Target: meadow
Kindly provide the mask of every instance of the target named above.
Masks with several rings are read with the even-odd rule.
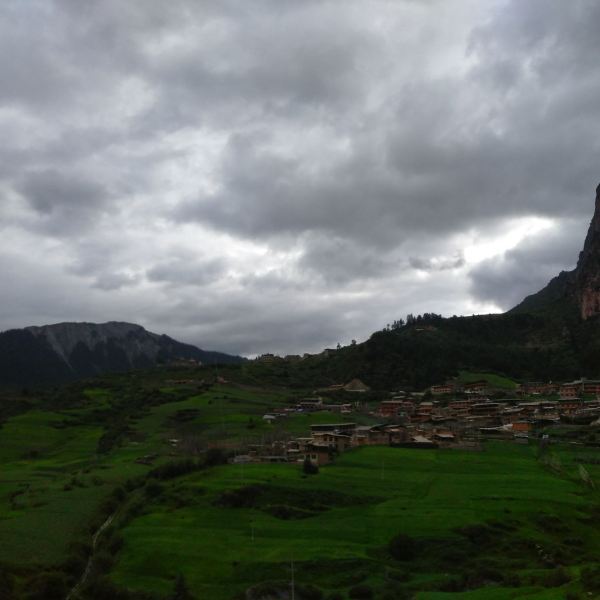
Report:
[[[307,391],[233,384],[174,384],[169,372],[103,378],[27,398],[21,409],[0,417],[0,598],[39,600],[64,598],[81,576],[91,552],[93,569],[77,598],[165,599],[184,580],[192,598],[218,600],[250,597],[269,598],[288,590],[293,566],[297,600],[353,598],[417,598],[421,600],[452,598],[587,598],[598,591],[597,559],[600,549],[597,520],[600,515],[597,491],[581,480],[580,464],[584,464],[592,481],[600,481],[597,449],[565,443],[552,445],[540,461],[538,447],[497,442],[486,444],[482,452],[371,447],[346,452],[315,475],[306,475],[299,464],[220,464],[247,444],[307,434],[311,424],[343,420],[370,423],[374,418],[362,412],[351,415],[295,414],[272,425],[261,418],[267,412],[293,403]],[[115,517],[92,553],[91,538],[110,515]]]
[[[600,551],[597,529],[590,528],[592,503],[597,497],[578,482],[575,464],[559,475],[539,465],[534,448],[490,442],[482,453],[447,450],[427,451],[375,447],[352,450],[313,476],[304,476],[296,465],[228,465],[192,474],[165,486],[121,532],[124,544],[110,578],[123,587],[168,593],[178,575],[183,575],[197,598],[229,599],[260,583],[266,590],[288,585],[293,561],[297,587],[313,585],[332,597],[409,597],[425,600],[437,598],[565,598],[569,590],[577,594],[580,569],[593,564]],[[396,561],[389,544],[398,533],[409,547],[408,556]]]

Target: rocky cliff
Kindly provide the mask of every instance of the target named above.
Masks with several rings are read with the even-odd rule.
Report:
[[[562,272],[556,277],[544,288],[538,292],[529,296],[509,312],[535,312],[559,309],[559,313],[575,310],[583,321],[600,314],[600,184],[596,190],[595,209],[582,250],[580,254],[576,268],[572,271]]]
[[[579,307],[581,317],[585,320],[600,313],[600,184],[596,190],[595,210],[577,266],[575,271],[574,286],[574,291]]]

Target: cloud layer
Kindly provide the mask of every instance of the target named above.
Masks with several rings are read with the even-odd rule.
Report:
[[[508,308],[559,271],[574,266],[593,207],[594,189],[599,180],[600,77],[595,60],[599,50],[600,6],[592,0],[453,1],[265,0],[244,4],[231,0],[142,0],[84,3],[68,0],[24,3],[10,0],[0,7],[0,235],[0,329],[65,320],[130,320],[204,347],[242,353],[313,351],[364,336],[408,312],[470,313]]]

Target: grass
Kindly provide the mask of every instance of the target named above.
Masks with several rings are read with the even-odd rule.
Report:
[[[346,453],[334,465],[323,468],[318,476],[303,478],[298,467],[286,465],[227,466],[190,476],[176,483],[140,517],[124,528],[125,545],[112,576],[117,583],[135,589],[169,591],[174,577],[181,571],[200,598],[227,599],[256,583],[289,577],[286,569],[293,555],[300,581],[313,582],[330,591],[351,587],[353,581],[362,578],[382,588],[390,561],[384,548],[392,536],[399,531],[420,541],[432,556],[411,566],[415,574],[438,586],[454,572],[457,565],[445,565],[444,572],[428,572],[440,559],[441,547],[459,548],[465,544],[458,528],[493,521],[517,523],[509,539],[549,546],[556,544],[554,533],[544,530],[534,518],[543,505],[545,514],[558,517],[580,536],[589,552],[600,550],[595,534],[580,524],[590,499],[575,482],[553,475],[539,466],[528,447],[489,443],[485,452],[425,451],[383,448],[366,448]],[[331,505],[308,518],[284,520],[266,512],[263,507],[227,508],[218,503],[223,491],[260,485],[306,507],[306,493],[324,496],[340,491],[350,499],[340,505]],[[475,591],[463,597],[526,597],[530,596],[507,596],[508,588],[499,588],[497,592],[486,588],[490,596],[478,596]],[[509,567],[505,556],[494,557],[504,570],[521,571],[526,563]],[[540,598],[561,596],[542,596],[540,586],[531,586],[523,592]],[[172,502],[174,497],[188,497],[190,505],[178,506]],[[418,598],[446,598],[431,592]],[[421,585],[417,576],[409,586]],[[357,558],[363,566],[357,569]]]
[[[161,482],[156,496],[150,497],[140,488],[129,493],[121,518],[131,503],[140,502],[143,511],[132,519],[116,522],[125,543],[109,576],[121,587],[168,594],[180,572],[199,598],[228,600],[260,582],[288,581],[292,556],[299,585],[311,583],[329,592],[370,584],[379,594],[407,592],[422,600],[442,598],[563,598],[565,590],[541,585],[551,568],[540,561],[532,544],[566,555],[568,572],[577,580],[579,568],[600,552],[596,522],[589,518],[598,496],[584,487],[578,474],[579,459],[597,458],[597,450],[564,444],[551,445],[554,471],[536,461],[535,447],[489,442],[484,452],[428,451],[374,447],[350,451],[315,476],[303,477],[299,465],[273,464],[226,465]],[[255,441],[307,435],[312,424],[340,421],[371,423],[375,420],[367,414],[295,413],[270,425],[261,416],[290,402],[287,390],[222,384],[203,391],[196,386],[168,385],[156,374],[153,380],[119,378],[52,401],[50,407],[32,398],[30,410],[7,418],[0,429],[0,565],[17,573],[55,568],[69,556],[69,545],[76,540],[88,540],[99,509],[117,487],[161,464],[185,456],[184,441],[197,438],[203,447],[216,444],[232,448]],[[414,539],[419,551],[407,564],[393,560],[387,550],[388,541],[400,531]],[[441,591],[453,581],[475,574],[463,592]],[[112,444],[100,453],[100,440],[116,427],[122,428]],[[600,467],[592,461],[584,464],[594,482],[600,482]],[[237,509],[223,499],[232,494],[249,502]],[[492,579],[497,571],[519,578],[519,583]],[[492,541],[474,542],[468,537],[474,533],[492,537]],[[149,465],[135,462],[146,455],[155,456]],[[577,546],[564,545],[566,538],[575,538]],[[183,442],[174,448],[168,441],[174,438]],[[492,573],[491,582],[480,575]],[[474,379],[488,376],[472,373]]]
[[[459,382],[464,384],[482,380],[486,380],[491,387],[506,390],[516,390],[518,384],[514,381],[506,377],[493,373],[476,372],[466,371],[460,371],[457,378]]]
[[[56,410],[34,409],[7,420],[0,429],[0,537],[0,563],[12,565],[54,565],[65,558],[69,542],[80,535],[87,535],[87,524],[114,487],[133,477],[146,473],[152,466],[137,464],[136,459],[145,455],[157,455],[154,465],[169,460],[174,451],[167,440],[185,434],[200,436],[204,439],[233,444],[243,439],[260,439],[263,435],[273,433],[274,428],[263,421],[262,416],[269,408],[282,403],[284,397],[280,392],[256,391],[225,386],[216,386],[209,392],[177,400],[151,407],[142,416],[128,420],[132,433],[107,454],[97,454],[97,444],[105,428],[102,414],[118,400],[110,389],[85,388],[81,400],[75,407]],[[190,421],[181,424],[175,417],[185,410],[195,410],[198,414]],[[247,429],[249,419],[253,419],[254,429]]]

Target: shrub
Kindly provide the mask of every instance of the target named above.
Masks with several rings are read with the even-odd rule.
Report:
[[[349,590],[348,594],[351,599],[360,600],[371,600],[374,596],[373,591],[371,587],[365,584],[361,584],[353,587]]]
[[[191,593],[187,585],[187,583],[183,575],[179,574],[177,578],[175,583],[173,592],[169,599],[170,600],[194,600],[194,597]]]
[[[150,498],[154,498],[160,495],[164,491],[164,487],[159,483],[155,481],[149,481],[145,487],[145,495]]]
[[[42,572],[33,579],[29,584],[26,596],[27,600],[64,600],[69,588],[68,583],[64,574],[57,572]]]
[[[226,452],[222,449],[218,448],[211,448],[206,452],[205,459],[205,466],[209,467],[221,465],[227,463],[227,456]]]
[[[388,544],[388,549],[391,556],[395,559],[401,561],[410,561],[415,557],[416,551],[416,543],[410,536],[400,533],[390,540]]]
[[[311,461],[309,457],[306,457],[303,463],[303,473],[307,475],[314,475],[318,474],[319,470],[319,467]]]
[[[303,600],[322,600],[323,596],[322,591],[314,586],[310,585],[300,585],[297,589],[299,597]]]
[[[592,592],[596,592],[600,591],[600,566],[595,566],[593,567],[587,567],[583,569],[581,575],[581,579],[582,583],[586,590]]]

